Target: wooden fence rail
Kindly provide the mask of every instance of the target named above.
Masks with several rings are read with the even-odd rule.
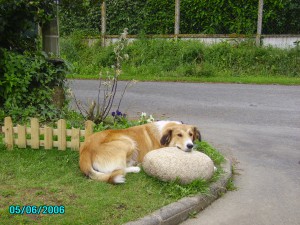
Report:
[[[78,128],[66,129],[66,121],[62,119],[58,120],[56,129],[47,126],[41,127],[39,126],[39,122],[37,118],[32,118],[31,121],[30,127],[18,125],[15,127],[13,127],[13,123],[11,117],[6,117],[4,121],[4,126],[1,128],[4,133],[4,141],[8,149],[13,149],[14,145],[20,148],[25,148],[29,146],[34,149],[38,149],[42,147],[47,150],[56,147],[60,150],[65,150],[70,147],[73,150],[79,150],[80,146],[83,142],[79,141],[81,137],[85,137],[85,139],[93,133],[93,122],[89,120],[85,122],[85,129],[81,130]],[[44,136],[43,140],[40,140],[40,136]],[[66,140],[70,138],[70,141]]]

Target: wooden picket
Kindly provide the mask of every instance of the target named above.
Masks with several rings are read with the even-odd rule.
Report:
[[[80,141],[81,136],[85,138],[85,139],[93,133],[93,129],[94,123],[89,120],[85,122],[85,129],[81,130],[78,128],[66,129],[66,121],[62,119],[57,121],[57,130],[47,126],[40,127],[39,122],[37,118],[32,118],[30,123],[30,127],[27,127],[20,125],[13,127],[13,123],[11,117],[6,117],[4,121],[4,126],[1,128],[4,133],[4,141],[7,147],[7,149],[12,150],[15,144],[19,148],[25,148],[29,146],[33,149],[38,149],[43,146],[47,150],[55,148],[59,150],[65,150],[68,148],[78,151],[83,142]],[[40,140],[40,135],[44,135],[44,140]],[[52,138],[57,136],[57,142]],[[70,141],[66,141],[69,136],[71,139]],[[25,137],[30,134],[30,138]]]

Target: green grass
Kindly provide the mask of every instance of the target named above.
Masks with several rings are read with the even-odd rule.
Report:
[[[0,145],[0,224],[121,224],[144,216],[163,206],[175,201],[185,196],[193,195],[199,193],[207,193],[210,182],[216,181],[222,172],[220,168],[209,183],[202,180],[197,180],[188,185],[181,185],[176,182],[163,182],[150,177],[143,172],[136,174],[127,174],[127,183],[123,185],[112,185],[88,179],[81,174],[78,164],[78,152],[69,150],[64,151],[52,150],[15,149],[11,151],[7,150],[1,142]],[[61,215],[34,215],[30,214],[18,215],[13,215],[9,213],[9,206],[18,205],[22,206],[27,205],[61,205],[65,206],[65,213]],[[223,160],[220,154],[206,143],[198,143],[199,149],[206,152],[215,162],[218,167]]]
[[[206,45],[198,41],[194,41],[146,39],[140,39],[128,45],[123,52],[129,55],[129,59],[123,61],[122,73],[119,79],[123,80],[156,81],[169,81],[192,82],[235,83],[275,84],[294,85],[300,85],[300,50],[299,46],[291,49],[281,49],[269,47],[256,47],[252,42],[248,41],[240,43],[231,43],[225,42],[213,45]],[[82,43],[80,38],[68,37],[61,42],[63,58],[70,62],[73,66],[73,71],[68,78],[87,79],[98,79],[100,70],[104,75],[108,71],[112,72],[111,66],[114,62],[113,46],[103,48],[97,44],[92,47],[88,47]]]
[[[176,77],[176,78],[172,76],[168,77],[162,77],[151,75],[144,76],[141,74],[138,76],[127,74],[125,74],[119,79],[124,81],[133,80],[143,81],[166,82],[179,82],[202,83],[226,83],[249,84],[261,84],[259,85],[268,84],[291,85],[300,85],[300,78],[290,78],[282,76],[274,77],[266,77],[260,76],[254,77],[248,76],[250,77],[238,77],[240,78],[232,77],[219,76],[210,78],[194,77]],[[73,74],[68,76],[69,79],[98,79],[98,75],[75,75]]]

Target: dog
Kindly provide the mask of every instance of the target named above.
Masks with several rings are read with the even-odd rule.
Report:
[[[173,121],[158,121],[146,124],[118,130],[107,130],[95,133],[88,137],[80,148],[80,156],[79,163],[81,171],[87,176],[92,179],[115,184],[125,183],[125,177],[126,173],[136,173],[140,172],[140,168],[136,165],[142,162],[145,155],[150,151],[163,147],[176,147],[182,151],[189,152],[193,149],[195,140],[201,141],[201,135],[196,126],[183,124],[181,122]]]

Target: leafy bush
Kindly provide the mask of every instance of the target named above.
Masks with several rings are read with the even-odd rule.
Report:
[[[44,55],[36,53],[35,55],[26,52],[24,55],[12,52],[2,49],[3,61],[1,66],[3,71],[3,75],[0,79],[0,107],[4,108],[4,113],[13,117],[14,121],[22,120],[22,118],[37,116],[45,120],[57,117],[59,110],[55,105],[53,101],[54,87],[64,87],[65,69],[63,66],[59,67],[55,66],[48,61]],[[4,118],[0,118],[1,122]]]
[[[28,117],[35,116],[39,117],[43,120],[47,120],[58,116],[60,109],[64,103],[64,95],[63,90],[66,69],[61,60],[48,59],[42,53],[37,51],[42,47],[38,35],[38,25],[42,26],[47,23],[54,17],[56,8],[56,1],[50,0],[11,0],[9,1],[0,1],[0,98],[0,123],[3,123],[3,117],[9,115],[13,117],[14,121],[26,120]]]
[[[181,33],[215,33],[222,34],[226,33],[253,34],[256,32],[258,5],[258,0],[245,1],[225,0],[186,0],[181,2],[180,11],[180,29]],[[165,0],[141,0],[137,1],[123,0],[110,0],[106,1],[107,9],[107,34],[119,34],[125,26],[129,29],[130,34],[137,34],[141,33],[150,34],[174,34],[174,17],[175,1]],[[78,0],[72,1],[66,0],[62,0],[60,4],[61,8],[60,13],[61,34],[68,35],[77,30],[84,30],[86,34],[99,34],[100,28],[100,8],[101,1],[82,1]],[[288,0],[284,1],[278,0],[265,0],[264,6],[263,25],[263,34],[285,34],[292,33],[299,34],[300,30],[299,15],[300,4],[298,0]]]

